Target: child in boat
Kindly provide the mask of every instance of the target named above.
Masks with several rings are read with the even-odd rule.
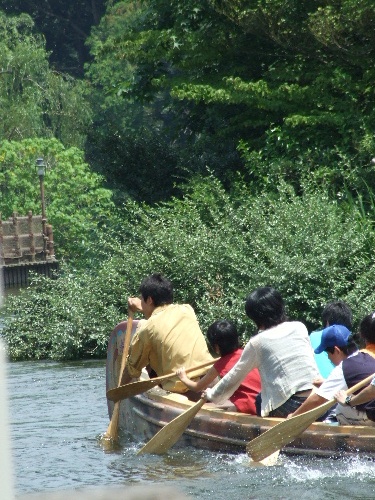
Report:
[[[236,363],[240,358],[243,350],[239,348],[239,337],[236,326],[231,322],[227,320],[217,320],[207,329],[207,338],[211,347],[220,357],[203,377],[197,381],[191,380],[186,374],[184,367],[178,369],[176,373],[182,382],[191,390],[195,392],[199,392],[210,386],[218,376],[223,377]],[[253,369],[248,374],[227,402],[215,406],[229,411],[233,411],[256,415],[256,398],[261,389],[260,376],[257,369]]]
[[[309,335],[313,349],[316,349],[320,345],[322,336],[323,329],[333,325],[343,325],[350,331],[352,331],[352,312],[348,304],[340,300],[338,301],[332,301],[326,305],[322,313],[322,328],[314,331]],[[327,353],[323,352],[318,354],[314,353],[315,360],[317,364],[321,377],[313,382],[315,386],[320,386],[333,370],[334,366],[328,357]]]

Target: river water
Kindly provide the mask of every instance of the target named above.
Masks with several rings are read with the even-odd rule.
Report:
[[[135,442],[123,443],[123,447],[114,453],[107,453],[100,447],[98,437],[109,427],[105,394],[105,361],[84,361],[71,363],[37,362],[9,363],[8,370],[9,406],[16,494],[20,495],[35,492],[48,492],[92,487],[148,485],[164,484],[192,498],[221,500],[242,499],[288,499],[292,498],[309,499],[375,498],[375,467],[373,462],[363,457],[337,460],[282,456],[275,467],[249,467],[247,455],[230,455],[191,449],[180,450],[172,448],[166,456],[135,455],[140,444]]]

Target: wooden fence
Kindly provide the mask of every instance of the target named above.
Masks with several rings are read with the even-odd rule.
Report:
[[[20,216],[15,212],[8,220],[2,220],[0,212],[0,265],[3,271],[4,286],[7,287],[27,284],[28,280],[28,274],[30,270],[50,276],[52,270],[57,269],[58,264],[55,258],[52,226],[46,222],[41,215],[32,215],[31,210],[26,217]]]

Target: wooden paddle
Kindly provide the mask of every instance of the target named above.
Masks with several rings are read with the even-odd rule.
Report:
[[[125,368],[127,356],[128,356],[129,348],[131,337],[131,333],[134,313],[129,308],[128,313],[127,327],[124,342],[124,346],[122,355],[121,364],[119,375],[118,384],[120,387],[122,375]],[[103,438],[114,442],[118,442],[118,426],[119,422],[120,402],[116,402],[113,410],[112,417],[107,430],[103,436]]]
[[[314,422],[337,402],[334,398],[321,405],[300,415],[286,419],[260,435],[247,444],[247,454],[255,461],[261,461],[287,444],[293,441],[302,433]],[[347,395],[355,392],[371,382],[375,375],[373,374],[363,380],[347,390]]]
[[[184,412],[167,424],[149,441],[137,452],[137,455],[149,453],[150,454],[162,454],[167,452],[178,440],[184,432],[198,412],[205,403],[204,399],[200,399],[197,403]],[[254,462],[250,465],[272,466],[276,464],[279,454],[279,450],[265,459],[258,462]]]
[[[198,412],[205,403],[205,399],[200,399],[197,403],[184,412],[182,413],[166,425],[156,434],[153,437],[142,449],[138,451],[137,455],[147,453],[160,454],[164,453],[175,444],[193,419]]]
[[[112,401],[116,402],[144,392],[156,386],[162,381],[177,377],[176,373],[173,372],[168,374],[158,377],[150,379],[138,381],[126,384],[113,389],[107,391],[107,398]],[[200,365],[186,369],[186,373],[194,372],[195,371],[209,366],[214,364],[215,360],[211,360]]]

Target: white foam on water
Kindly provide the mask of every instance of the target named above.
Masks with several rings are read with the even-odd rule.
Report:
[[[375,479],[375,473],[374,460],[369,458],[358,455],[358,456],[348,460],[347,466],[346,473],[348,477],[352,477],[359,481],[365,477],[366,477],[366,480]]]
[[[326,469],[321,470],[310,466],[312,465],[299,465],[296,463],[291,462],[284,466],[289,476],[289,478],[297,482],[310,482],[313,480],[317,480],[319,481],[324,478],[332,476],[331,469],[327,467]]]
[[[284,459],[284,467],[288,477],[294,481],[299,483],[303,482],[320,481],[324,479],[339,479],[343,477],[355,479],[357,481],[375,479],[375,472],[374,461],[365,456],[359,455],[355,457],[338,459],[320,458],[315,459],[311,457],[307,459],[292,458]]]

